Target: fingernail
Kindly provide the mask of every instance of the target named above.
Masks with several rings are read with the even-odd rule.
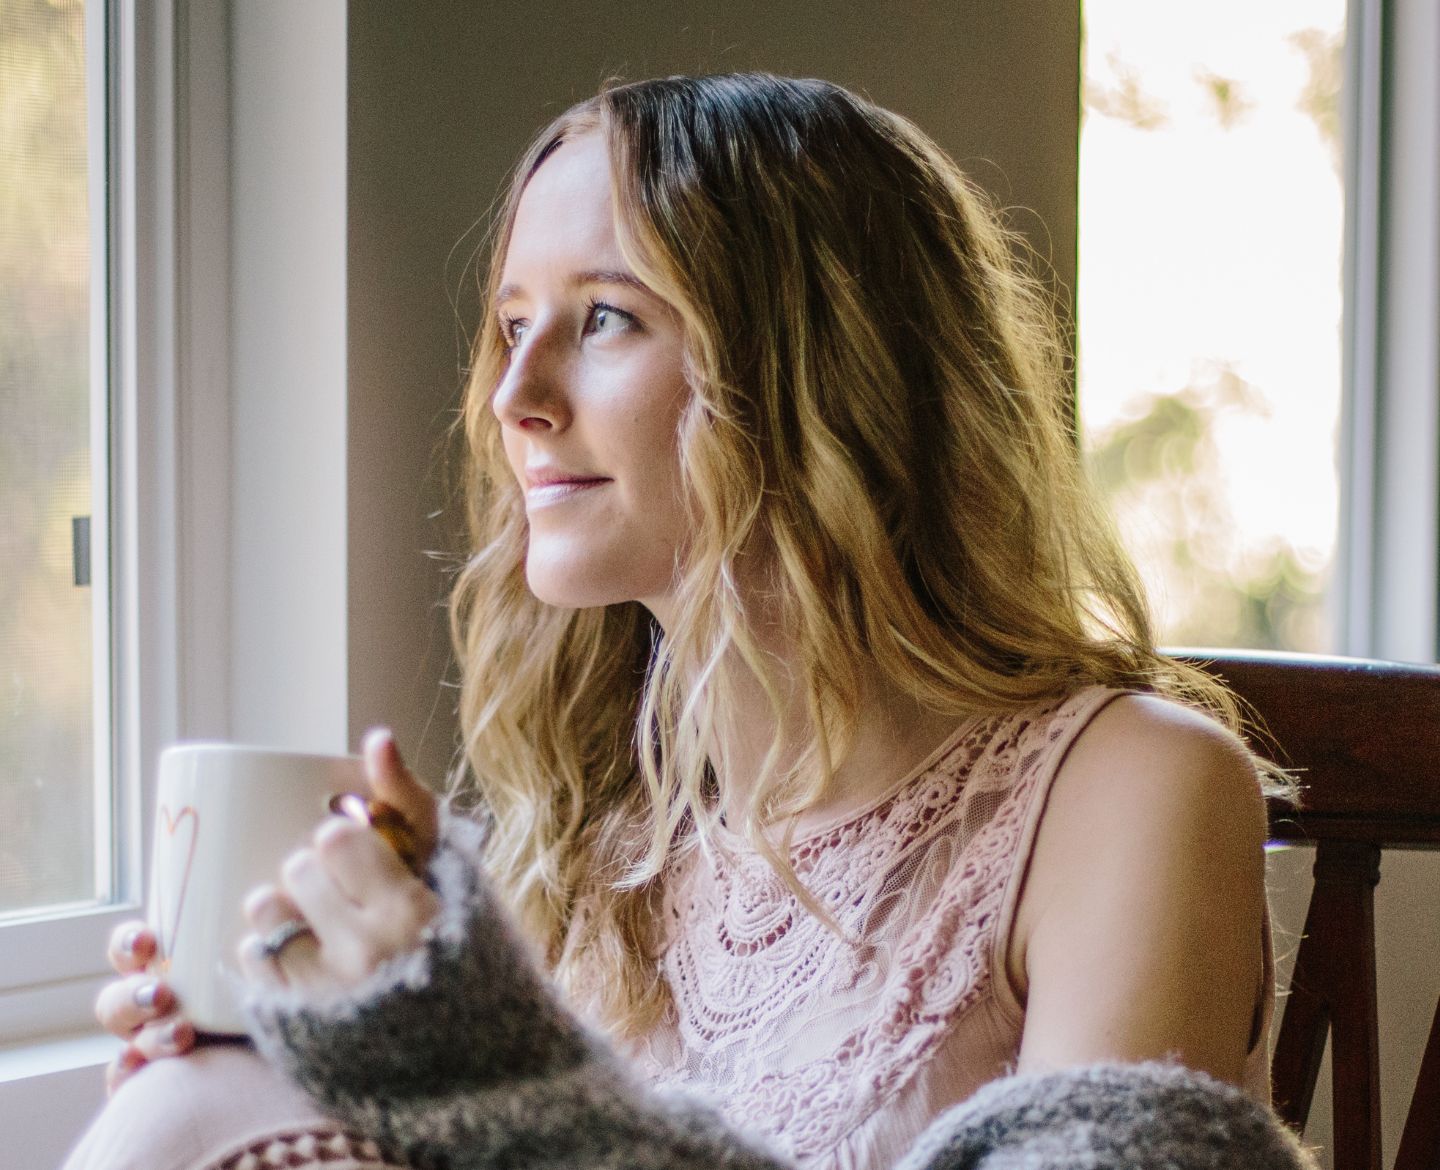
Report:
[[[106,1073],[107,1092],[112,1095],[128,1077],[145,1063],[145,1057],[132,1047],[127,1047],[113,1059]]]
[[[134,993],[134,1000],[137,1006],[146,1009],[152,1009],[156,1007],[160,992],[160,983],[152,981],[139,986]]]
[[[254,888],[247,893],[242,904],[242,911],[248,920],[252,921],[276,895],[276,889],[273,885],[265,884]]]
[[[182,1021],[175,1021],[166,1027],[159,1038],[159,1045],[167,1052],[173,1053],[178,1051],[180,1047],[182,1030],[188,1026]]]
[[[366,755],[381,752],[388,745],[393,743],[393,732],[387,727],[375,727],[366,733],[363,744],[363,749]]]

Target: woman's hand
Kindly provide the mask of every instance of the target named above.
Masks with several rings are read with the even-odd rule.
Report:
[[[311,845],[292,854],[283,865],[278,885],[259,886],[246,900],[245,912],[256,933],[246,937],[240,948],[241,969],[252,982],[317,991],[344,989],[363,980],[388,958],[414,948],[440,906],[437,896],[405,866],[393,848],[374,830],[345,818],[335,816],[318,828]],[[373,797],[398,809],[416,836],[421,860],[429,857],[439,835],[436,798],[414,778],[402,761],[390,732],[379,728],[367,735],[362,754]],[[265,938],[292,921],[309,926],[274,953],[266,948]]]
[[[175,991],[157,977],[146,972],[157,951],[156,935],[145,922],[127,922],[116,928],[110,940],[108,958],[121,978],[104,986],[95,1004],[96,1017],[105,1029],[128,1043],[107,1069],[107,1090],[112,1093],[124,1080],[153,1059],[184,1054],[195,1045],[195,1029],[180,1011]]]

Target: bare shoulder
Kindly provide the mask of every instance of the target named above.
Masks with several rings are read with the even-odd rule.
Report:
[[[1157,696],[1125,695],[1108,703],[1079,735],[1059,767],[1035,841],[1006,961],[1014,984],[1029,996],[1025,1045],[1034,1061],[1064,1063],[1085,1057],[1135,1059],[1180,1052],[1193,1064],[1233,1081],[1243,1063],[1260,980],[1264,882],[1265,807],[1255,763],[1237,736],[1199,712]]]
[[[1264,800],[1254,760],[1237,735],[1202,713],[1156,695],[1122,695],[1106,705],[1080,734],[1058,769],[1037,843],[1031,880],[1038,886],[1052,883],[1070,889],[1093,870],[1095,844],[1104,841],[1110,866],[1163,889],[1166,882],[1251,877],[1261,869],[1266,828]]]
[[[1179,812],[1194,804],[1213,815],[1242,817],[1263,809],[1259,779],[1253,759],[1239,737],[1209,716],[1176,702],[1153,695],[1121,695],[1106,705],[1081,732],[1055,778],[1055,796],[1077,801],[1119,805],[1113,810],[1120,816],[1129,805],[1137,812]]]

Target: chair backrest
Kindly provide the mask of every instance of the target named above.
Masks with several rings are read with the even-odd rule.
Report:
[[[1185,651],[1178,654],[1223,679],[1244,702],[1272,742],[1258,744],[1295,772],[1303,790],[1301,808],[1271,803],[1271,839],[1315,848],[1315,883],[1276,1045],[1273,1078],[1276,1107],[1288,1123],[1304,1131],[1329,1032],[1332,1052],[1333,1148],[1335,1170],[1381,1170],[1378,1025],[1373,898],[1385,849],[1440,849],[1440,669],[1361,660],[1229,651]],[[1437,1009],[1394,1166],[1396,1170],[1440,1170],[1440,1013]],[[1424,960],[1440,966],[1440,954]]]

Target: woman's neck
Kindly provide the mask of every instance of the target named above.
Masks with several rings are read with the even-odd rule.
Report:
[[[919,766],[954,732],[957,716],[929,710],[880,675],[879,669],[861,667],[858,680],[859,704],[847,754],[836,763],[829,783],[810,806],[793,818],[796,833],[864,805]],[[777,642],[782,640],[774,634],[762,649],[772,663],[780,701],[779,713],[752,671],[737,662],[727,679],[730,701],[718,717],[712,758],[719,789],[721,811],[730,825],[738,826],[743,820],[773,743],[779,743],[775,774],[782,775],[793,767],[812,735],[812,724],[798,670],[798,655]]]

